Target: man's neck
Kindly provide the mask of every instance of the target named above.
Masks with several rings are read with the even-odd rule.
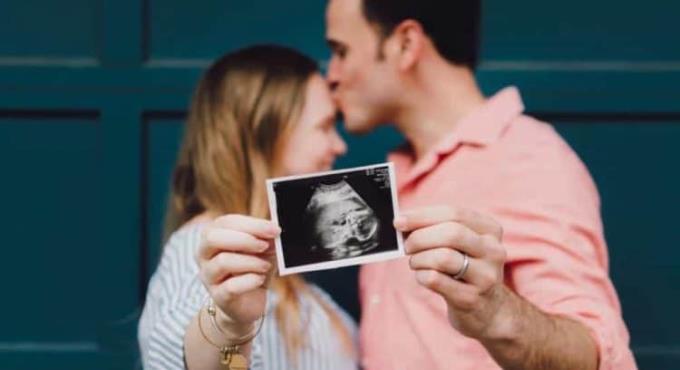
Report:
[[[419,159],[436,145],[442,137],[447,136],[454,128],[461,119],[484,104],[485,99],[478,87],[473,74],[468,69],[447,65],[422,67],[418,72],[418,80],[405,98],[403,106],[399,111],[395,120],[397,128],[401,131],[413,149],[416,160]]]

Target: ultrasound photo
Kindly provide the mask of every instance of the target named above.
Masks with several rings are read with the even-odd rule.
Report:
[[[402,235],[394,228],[392,223],[395,215],[398,211],[393,167],[391,163],[299,176],[271,179],[267,183],[272,219],[280,225],[283,231],[276,241],[277,257],[281,275],[327,269],[379,261],[403,256],[403,246]]]

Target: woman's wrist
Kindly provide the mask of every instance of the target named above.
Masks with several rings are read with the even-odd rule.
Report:
[[[258,320],[248,323],[235,322],[218,307],[216,307],[215,321],[219,329],[228,341],[239,341],[253,335],[257,330]]]

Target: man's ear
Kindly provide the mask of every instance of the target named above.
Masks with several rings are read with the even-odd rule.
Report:
[[[419,22],[412,20],[405,20],[396,27],[393,34],[396,49],[396,54],[398,58],[398,66],[401,71],[405,71],[414,67],[420,59],[424,48],[427,36]]]

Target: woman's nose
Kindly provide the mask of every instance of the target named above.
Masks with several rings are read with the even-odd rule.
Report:
[[[339,135],[336,130],[335,134],[333,146],[334,146],[334,152],[337,156],[344,155],[347,151],[347,146],[345,142],[340,135]]]

